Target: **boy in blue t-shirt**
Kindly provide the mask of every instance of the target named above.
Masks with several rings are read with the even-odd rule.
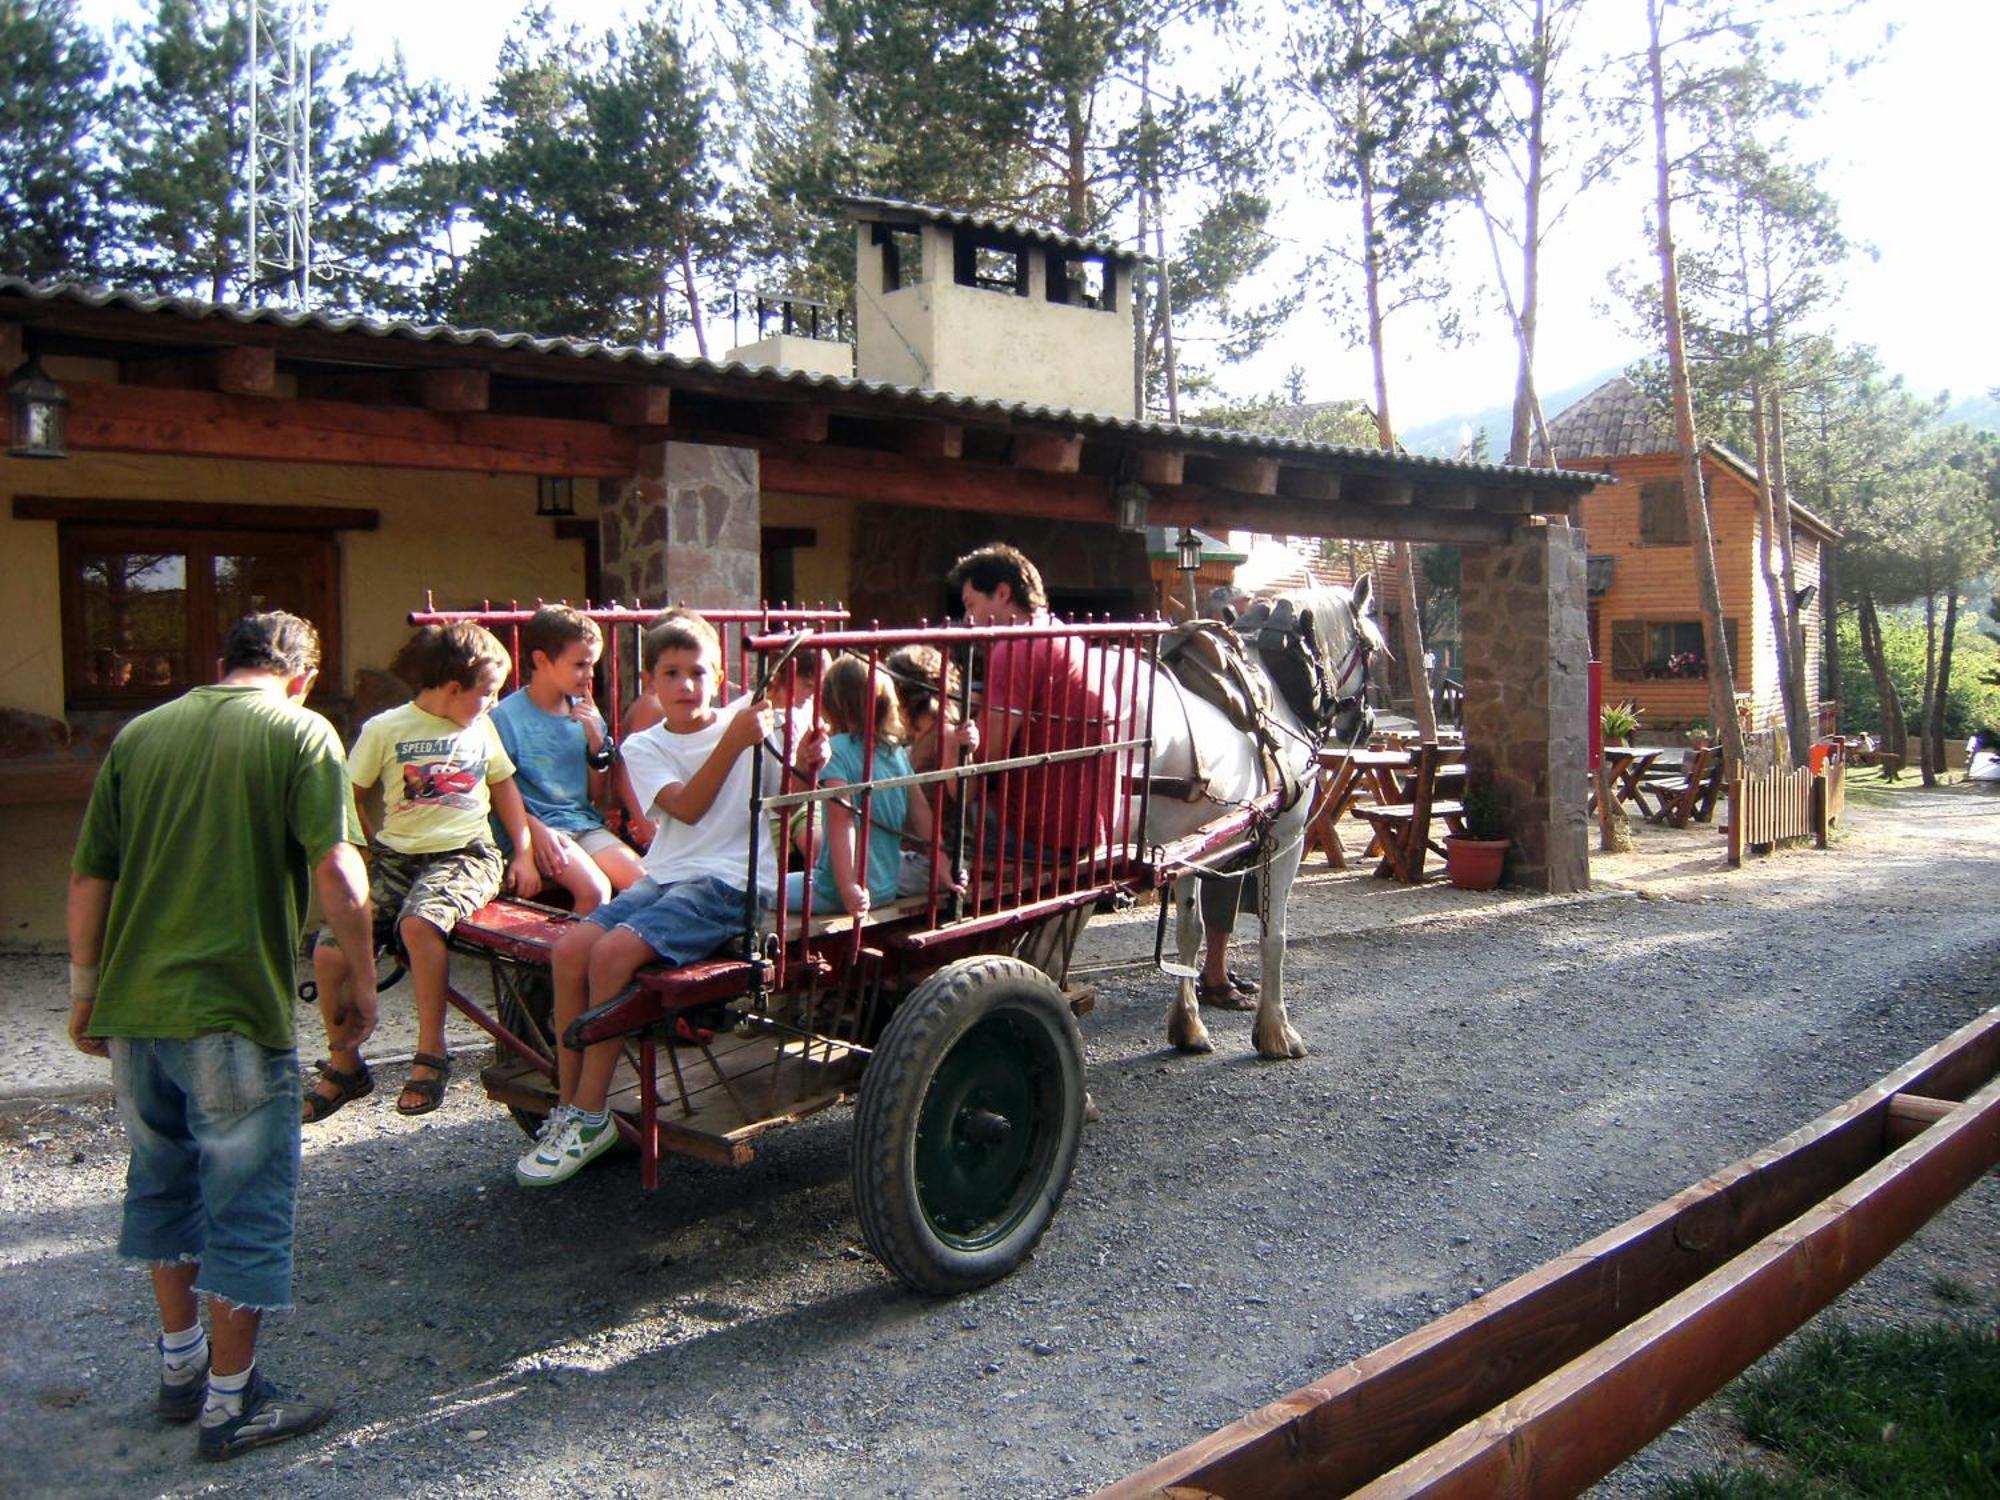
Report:
[[[542,877],[570,892],[577,914],[587,914],[644,874],[638,855],[606,827],[597,806],[614,753],[606,728],[591,699],[592,672],[603,645],[598,624],[578,610],[562,605],[543,605],[523,628],[520,640],[525,685],[493,708],[492,718],[503,745],[517,766],[517,779],[527,811],[533,851]]]

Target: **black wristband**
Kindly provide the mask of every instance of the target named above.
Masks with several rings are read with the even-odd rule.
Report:
[[[616,742],[608,734],[596,749],[586,751],[586,764],[590,770],[600,772],[609,770],[616,758]]]

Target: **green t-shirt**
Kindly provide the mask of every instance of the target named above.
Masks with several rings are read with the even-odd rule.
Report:
[[[203,686],[130,722],[118,735],[96,780],[71,867],[77,874],[115,881],[102,951],[99,987],[91,1035],[181,1039],[232,1030],[276,1051],[293,1049],[296,959],[312,870],[339,841],[360,841],[339,735],[325,718],[257,686]]]

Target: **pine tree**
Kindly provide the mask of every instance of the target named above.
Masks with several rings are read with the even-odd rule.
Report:
[[[110,176],[102,153],[110,130],[113,95],[107,82],[108,56],[102,41],[79,18],[75,0],[0,0],[0,272],[32,279],[96,279],[101,273],[100,259],[108,230],[105,201]]]

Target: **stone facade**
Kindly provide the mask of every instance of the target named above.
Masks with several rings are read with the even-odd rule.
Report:
[[[603,593],[611,600],[650,605],[683,602],[699,607],[754,607],[760,600],[760,516],[758,455],[754,451],[666,442],[641,447],[636,474],[622,482],[605,481],[600,488],[599,525]]]
[[[1557,894],[1589,888],[1586,763],[1588,755],[1586,554],[1583,533],[1563,525],[1529,525],[1504,545],[1463,549],[1461,600],[1466,679],[1465,732],[1476,776],[1487,775],[1513,826],[1508,882]]]

